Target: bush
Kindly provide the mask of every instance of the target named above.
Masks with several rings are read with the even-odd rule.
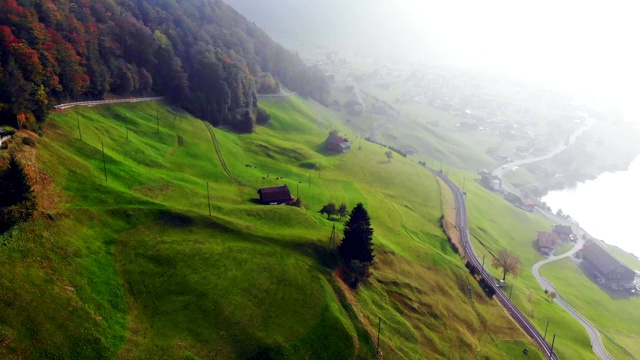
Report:
[[[262,107],[258,107],[256,117],[256,123],[260,125],[264,125],[268,123],[271,119],[271,115],[263,108]]]
[[[31,138],[26,136],[22,138],[22,142],[23,144],[28,146],[35,147],[36,145],[35,141]]]

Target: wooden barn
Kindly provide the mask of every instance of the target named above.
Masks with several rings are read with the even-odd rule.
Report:
[[[581,251],[582,259],[595,274],[599,282],[615,289],[631,289],[635,288],[634,282],[636,273],[621,262],[611,254],[603,247],[595,241],[591,240],[586,242],[585,246]]]
[[[276,205],[283,204],[287,204],[294,200],[287,185],[260,188],[257,192],[260,196],[260,200],[263,204]]]

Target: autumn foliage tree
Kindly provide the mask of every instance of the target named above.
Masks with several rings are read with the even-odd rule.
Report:
[[[503,275],[502,280],[505,281],[507,274],[511,274],[514,276],[518,276],[520,272],[521,267],[521,263],[519,258],[516,254],[511,251],[503,249],[492,259],[492,266],[497,269],[503,269]]]
[[[281,84],[323,103],[328,101],[329,86],[320,70],[306,66],[301,59],[274,42],[254,24],[249,22],[220,0],[167,1],[49,0],[26,1],[2,0],[0,6],[0,122],[28,128],[38,127],[58,102],[80,99],[101,99],[108,93],[125,96],[146,94],[152,92],[167,96],[188,111],[217,125],[225,125],[248,133],[253,127],[248,121],[247,112],[255,119],[257,115],[257,87],[266,92],[278,92]],[[260,114],[259,123],[268,121]]]

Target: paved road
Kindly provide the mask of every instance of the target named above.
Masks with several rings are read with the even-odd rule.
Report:
[[[536,157],[523,159],[519,160],[506,164],[500,166],[492,171],[492,174],[497,176],[502,179],[505,172],[510,170],[517,166],[519,166],[544,160],[549,159],[553,157],[566,149],[574,143],[577,138],[590,128],[592,127],[595,121],[584,114],[587,119],[587,123],[572,134],[567,141],[560,145],[555,148],[548,153],[544,155]]]
[[[456,207],[456,222],[459,230],[465,256],[472,265],[479,271],[481,276],[492,289],[495,293],[497,300],[501,303],[508,313],[527,335],[535,341],[542,350],[546,359],[554,360],[558,359],[557,355],[551,351],[549,344],[545,341],[543,337],[497,285],[496,280],[485,270],[477,256],[470,241],[467,222],[467,217],[466,206],[463,193],[453,182],[441,173],[433,169],[428,169],[434,174],[444,181],[454,194]]]
[[[593,351],[600,359],[607,360],[614,359],[607,351],[602,342],[599,331],[585,318],[574,309],[559,295],[554,300],[557,304],[567,311],[570,315],[580,322],[586,329],[589,335]],[[558,256],[552,256],[535,264],[532,268],[532,271],[536,279],[543,289],[554,290],[557,294],[558,292],[550,281],[540,275],[540,269],[543,265],[571,256],[580,250],[584,244],[584,240],[581,238],[571,250]]]
[[[130,103],[150,101],[154,101],[163,99],[163,97],[144,97],[140,98],[132,98],[120,99],[108,100],[88,101],[74,102],[57,105],[54,107],[61,110],[76,106],[92,106],[106,104],[126,103]]]

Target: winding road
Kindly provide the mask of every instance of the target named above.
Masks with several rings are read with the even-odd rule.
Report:
[[[559,295],[554,300],[554,301],[584,326],[588,333],[592,346],[593,351],[600,359],[607,360],[613,359],[604,346],[599,332],[596,327],[580,314],[572,307]],[[535,264],[532,268],[533,274],[540,285],[543,289],[552,290],[559,293],[552,283],[542,276],[540,274],[540,269],[543,265],[572,256],[581,249],[585,241],[581,238],[573,248],[569,251],[557,256],[551,256]]]
[[[492,171],[492,175],[498,176],[501,180],[503,177],[505,172],[510,170],[515,167],[540,161],[552,158],[566,149],[574,143],[576,139],[593,126],[596,121],[589,117],[585,114],[581,114],[587,119],[587,123],[577,130],[569,137],[567,141],[561,144],[546,154],[536,157],[523,159],[511,162],[500,166]]]
[[[509,315],[529,337],[533,339],[543,351],[545,358],[552,360],[557,360],[558,358],[549,345],[533,325],[511,301],[497,284],[493,276],[486,271],[475,252],[471,243],[468,230],[466,206],[463,193],[450,179],[440,172],[434,169],[428,168],[431,172],[443,181],[450,189],[455,197],[456,215],[456,222],[460,232],[460,236],[465,256],[471,264],[477,270],[484,281],[495,293],[497,299],[507,311]]]

